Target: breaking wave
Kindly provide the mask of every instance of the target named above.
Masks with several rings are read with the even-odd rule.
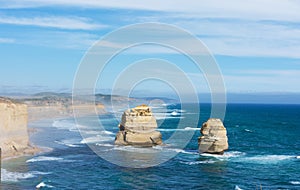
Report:
[[[98,135],[96,136],[88,137],[83,139],[83,140],[80,141],[80,143],[85,144],[89,144],[93,143],[102,142],[111,141],[115,139],[114,137],[108,136],[104,136]]]
[[[192,165],[205,164],[211,164],[217,162],[213,160],[205,160],[203,161],[196,161],[186,162],[180,161],[180,163],[188,165]]]
[[[300,185],[300,181],[290,181],[291,184],[296,185]]]
[[[36,189],[40,189],[46,187],[51,188],[55,187],[48,184],[44,183],[46,182],[42,182],[40,183],[37,185],[36,184]]]
[[[102,147],[100,146],[105,147],[113,147],[114,145],[113,144],[103,143],[96,143],[96,145]]]
[[[130,146],[114,146],[114,148],[112,150],[124,151],[129,152],[145,153],[156,153],[161,152],[157,149],[149,148],[142,148]]]
[[[50,173],[34,171],[30,172],[23,173],[19,172],[12,172],[5,169],[1,168],[1,180],[4,182],[18,182],[19,180],[30,179],[28,178],[33,178],[39,175],[45,175],[50,174]]]
[[[287,155],[262,155],[250,156],[246,156],[246,154],[238,151],[229,151],[231,152],[226,152],[222,155],[208,154],[207,153],[201,154],[199,155],[206,157],[211,157],[215,158],[219,160],[230,160],[236,162],[245,162],[259,164],[273,164],[277,163],[281,161],[284,161],[297,158],[295,157],[297,156]]]
[[[295,156],[287,155],[257,155],[259,156],[255,156],[247,157],[243,158],[243,161],[248,162],[250,162],[262,164],[266,164],[270,163],[270,164],[274,163],[278,163],[278,162],[287,160],[295,158]]]
[[[186,127],[182,129],[175,128],[177,129],[161,129],[159,128],[155,130],[168,132],[177,131],[197,131],[201,129],[199,128]]]
[[[79,130],[77,129],[83,129],[88,127],[85,126],[76,124],[70,121],[66,120],[55,120],[52,124],[52,126],[58,129],[62,129],[71,131],[75,131],[75,132]]]
[[[155,116],[156,120],[160,120],[171,119],[183,119],[186,118],[182,116],[178,117],[166,116],[164,116],[166,117],[162,116]]]
[[[32,158],[26,161],[27,163],[34,162],[49,161],[58,161],[63,160],[63,158],[55,157],[40,156],[37,157],[33,158]]]
[[[66,140],[58,141],[53,141],[56,142],[58,144],[70,147],[82,147],[82,145],[77,145],[80,143],[79,140],[75,139],[70,139]]]
[[[235,187],[235,190],[242,190],[237,184]]]
[[[245,155],[245,153],[237,151],[229,151],[231,152],[226,152],[222,155],[212,154],[205,153],[201,154],[200,155],[204,157],[211,157],[215,158],[219,160],[227,160],[231,158],[235,158],[240,157]]]

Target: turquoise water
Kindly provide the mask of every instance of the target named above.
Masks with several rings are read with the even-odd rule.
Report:
[[[113,145],[114,136],[118,129],[117,126],[118,122],[114,116],[110,114],[100,117],[106,131],[99,134],[94,124],[96,119],[86,117],[86,125],[81,126],[87,138],[83,140],[72,119],[57,120],[32,123],[31,127],[37,128],[38,132],[32,135],[32,141],[46,147],[50,147],[54,150],[32,157],[26,157],[4,162],[2,172],[2,189],[34,189],[39,184],[45,189],[261,189],[300,189],[300,159],[296,159],[300,154],[300,105],[252,105],[228,104],[224,124],[227,128],[230,148],[223,156],[201,155],[197,154],[197,139],[200,134],[199,129],[202,123],[208,119],[210,112],[210,105],[201,105],[201,113],[198,126],[189,126],[190,118],[195,117],[194,111],[197,105],[189,104],[180,117],[170,117],[170,111],[181,108],[176,105],[170,105],[165,112],[167,117],[164,121],[158,116],[159,129],[166,141],[174,132],[187,133],[194,133],[193,137],[184,149],[176,148],[176,142],[167,146],[146,149],[130,147],[118,147]],[[109,156],[116,152],[119,157],[131,155],[136,156],[136,152],[145,154],[149,151],[161,151],[165,154],[172,153],[178,153],[173,159],[154,167],[136,169],[117,166],[103,159],[93,152],[85,143],[98,148],[100,153]],[[176,126],[181,118],[188,128],[179,131]],[[161,109],[153,109],[161,114]],[[136,160],[141,159],[137,156]]]

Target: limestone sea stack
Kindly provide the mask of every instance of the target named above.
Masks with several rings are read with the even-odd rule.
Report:
[[[202,135],[202,136],[198,138],[199,152],[202,153],[221,154],[225,153],[223,152],[228,149],[228,143],[227,132],[225,127],[220,119],[210,118],[207,122],[203,123],[202,127],[200,131]]]
[[[157,127],[157,123],[155,118],[152,113],[151,109],[146,105],[141,105],[134,108],[126,110],[123,114],[121,122],[119,125],[119,131],[116,136],[115,143],[117,145],[130,145],[135,146],[148,147],[162,144],[162,136],[160,132],[155,130]]]

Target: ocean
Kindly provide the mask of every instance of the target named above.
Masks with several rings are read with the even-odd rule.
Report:
[[[179,117],[171,117],[170,113],[175,109],[180,110],[181,106],[172,104],[165,109],[158,108],[152,108],[156,115],[159,126],[158,130],[161,132],[165,141],[175,133],[186,134],[192,134],[191,139],[185,147],[178,148],[175,141],[168,141],[168,145],[149,148],[127,147],[120,147],[113,144],[115,135],[118,130],[118,120],[122,112],[98,116],[105,130],[99,131],[94,124],[99,119],[90,117],[83,118],[87,123],[79,126],[80,133],[73,118],[34,122],[30,124],[30,128],[36,128],[37,132],[31,135],[32,142],[41,146],[52,148],[52,150],[35,156],[18,158],[3,162],[1,171],[2,175],[2,189],[34,189],[38,186],[42,189],[211,189],[216,190],[225,189],[300,189],[300,105],[267,105],[245,104],[228,104],[224,124],[227,129],[229,144],[229,150],[223,155],[214,155],[204,154],[200,155],[197,151],[201,125],[210,117],[210,105],[201,103],[199,122],[198,126],[190,126],[190,121],[195,115],[198,104],[190,104],[183,109]],[[146,164],[151,162],[151,152],[162,152],[162,155],[175,154],[173,158],[156,166],[143,168],[129,168],[116,165],[106,160],[131,159],[136,164]],[[176,129],[179,121],[183,122],[186,128]],[[99,150],[98,154],[103,155],[104,159],[91,150]],[[86,138],[82,139],[83,132]]]

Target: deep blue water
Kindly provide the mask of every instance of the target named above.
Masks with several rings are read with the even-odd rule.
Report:
[[[173,105],[166,110],[167,118],[163,121],[158,117],[159,128],[165,141],[176,132],[183,133],[194,133],[193,137],[184,149],[176,148],[176,142],[165,147],[143,149],[131,147],[117,147],[113,145],[114,136],[118,129],[117,127],[118,121],[110,114],[100,117],[106,131],[100,135],[93,123],[96,119],[85,117],[86,123],[82,128],[87,138],[83,140],[74,124],[74,119],[69,119],[31,123],[30,127],[37,128],[38,132],[32,135],[32,141],[40,145],[53,148],[53,150],[33,157],[24,157],[4,162],[2,172],[2,189],[35,189],[35,186],[42,182],[46,185],[43,189],[239,189],[300,189],[300,159],[296,159],[300,154],[300,105],[256,105],[228,104],[224,124],[227,129],[230,149],[222,156],[201,155],[197,154],[197,139],[200,135],[199,129],[204,121],[210,117],[210,105],[201,105],[201,112],[198,126],[190,126],[191,118],[195,117],[195,104],[191,104],[186,107],[180,118],[169,117],[171,111],[180,107]],[[109,157],[117,153],[118,158],[132,158],[136,160],[141,159],[140,154],[147,155],[147,151],[162,151],[165,155],[169,152],[178,153],[174,158],[157,166],[139,169],[122,167],[111,163],[103,159],[93,152],[85,143],[89,143],[90,146],[99,148],[99,152]],[[180,119],[189,128],[185,130],[175,130]],[[160,109],[152,109],[160,113]],[[151,158],[146,156],[143,161]],[[140,152],[139,156],[134,152]]]

